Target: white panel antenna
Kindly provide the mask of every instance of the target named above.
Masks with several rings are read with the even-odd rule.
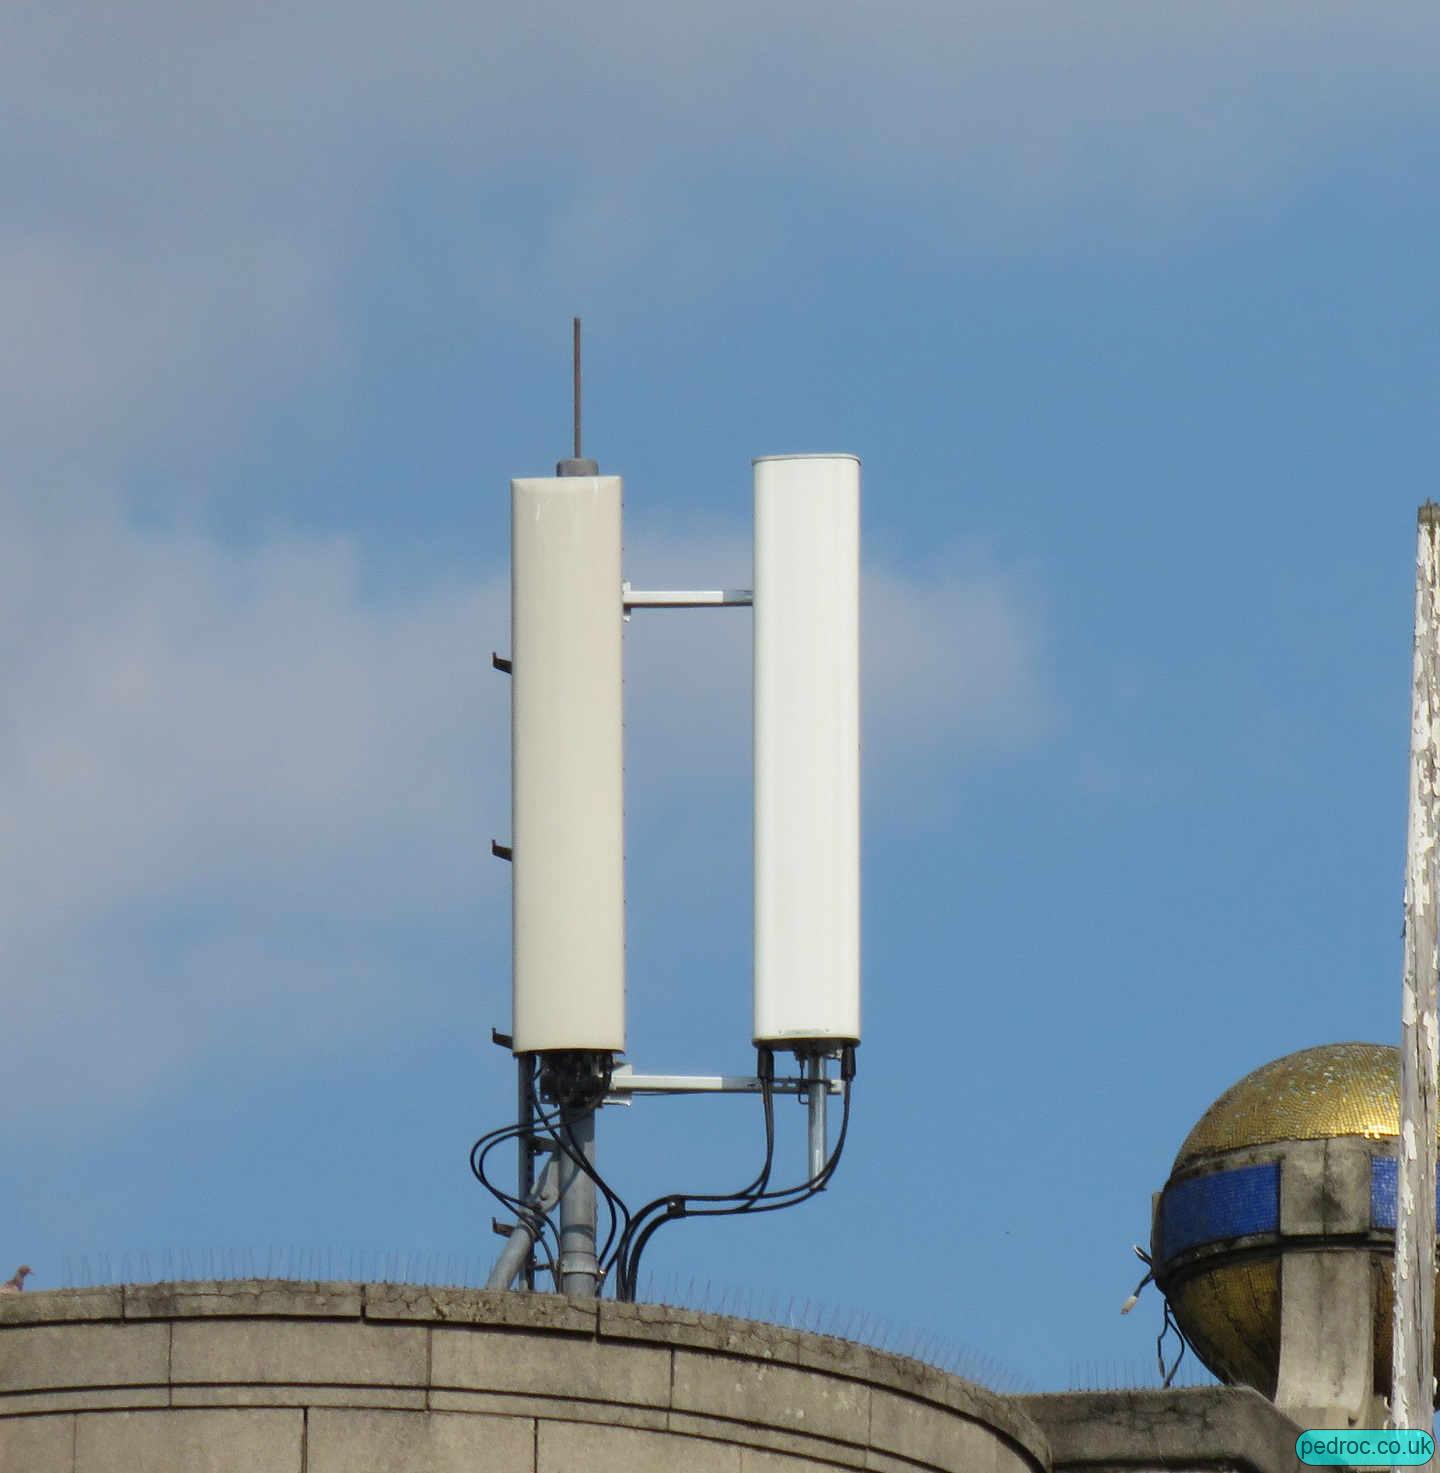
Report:
[[[539,1249],[561,1292],[594,1297],[610,1275],[619,1298],[636,1297],[640,1256],[658,1228],[679,1217],[765,1211],[798,1204],[825,1188],[845,1146],[860,1025],[858,575],[860,465],[847,455],[776,456],[754,461],[755,589],[636,591],[621,576],[621,481],[581,455],[580,323],[574,320],[574,454],[550,477],[512,480],[512,654],[493,663],[512,676],[512,840],[491,850],[513,863],[513,1032],[493,1036],[517,1055],[518,1121],[480,1138],[470,1156],[475,1176],[516,1216],[488,1287],[534,1286]],[[755,867],[754,1076],[640,1075],[615,1060],[625,1049],[625,908],[622,747],[622,628],[631,611],[754,605]],[[595,1116],[603,1105],[680,1092],[761,1095],[767,1146],[759,1175],[738,1193],[667,1193],[631,1213],[595,1168]],[[774,1189],[776,1095],[798,1095],[808,1104],[808,1174],[793,1186]],[[518,1190],[501,1192],[485,1170],[489,1152],[512,1140],[519,1150]],[[776,1075],[775,1050],[793,1051],[801,1070],[790,1078]],[[606,1202],[612,1229],[602,1245],[597,1235],[597,1192]],[[843,1101],[834,1147],[827,1134],[829,1097]]]
[[[622,712],[621,479],[613,476],[582,475],[512,480],[512,672],[513,1046],[517,1054],[579,1049],[617,1054],[625,1049]]]
[[[754,461],[754,845],[754,1040],[788,1048],[860,1042],[859,567],[860,464],[854,456],[770,456]]]

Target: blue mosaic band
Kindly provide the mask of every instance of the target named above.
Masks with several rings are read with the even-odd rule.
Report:
[[[1385,1156],[1373,1156],[1371,1160],[1370,1200],[1371,1206],[1371,1224],[1373,1228],[1393,1230],[1397,1227],[1398,1166],[1396,1158]],[[1437,1220],[1440,1220],[1440,1186],[1437,1186]]]
[[[1279,1228],[1279,1162],[1271,1162],[1190,1178],[1166,1188],[1161,1205],[1162,1262],[1198,1245],[1256,1234],[1275,1233]]]

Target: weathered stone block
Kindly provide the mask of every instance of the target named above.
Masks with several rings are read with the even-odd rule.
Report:
[[[522,1329],[566,1331],[592,1336],[597,1326],[597,1301],[551,1294],[449,1289],[407,1285],[369,1284],[364,1287],[364,1312],[367,1319],[383,1321],[472,1324]]]
[[[301,1473],[303,1454],[303,1413],[298,1410],[174,1410],[77,1416],[75,1473],[211,1473]]]
[[[424,1386],[427,1366],[425,1329],[354,1324],[222,1320],[180,1322],[173,1325],[172,1378],[175,1383],[224,1383],[357,1384],[379,1386]]]
[[[7,1393],[0,1400],[0,1419],[33,1415],[38,1413],[95,1411],[164,1407],[170,1404],[170,1388],[164,1384],[153,1386],[113,1387],[87,1387],[64,1390]]]
[[[1205,1387],[1142,1391],[1050,1393],[1017,1397],[1024,1411],[1038,1423],[1053,1448],[1053,1467],[1147,1466],[1232,1468],[1249,1473],[1293,1473],[1296,1468],[1295,1441],[1300,1429],[1257,1392],[1247,1387]]]
[[[802,1333],[792,1328],[665,1305],[603,1301],[599,1305],[598,1333],[602,1339],[618,1339],[674,1345],[790,1363],[796,1361]]]
[[[11,1418],[0,1422],[0,1473],[73,1473],[75,1431],[74,1418],[70,1415]]]
[[[598,1331],[601,1339],[620,1339],[679,1346],[785,1364],[802,1365],[831,1373],[867,1377],[876,1354],[868,1347],[832,1336],[821,1336],[790,1327],[665,1305],[600,1301]]]
[[[872,1391],[870,1441],[873,1450],[907,1458],[945,1473],[991,1473],[996,1468],[998,1439],[994,1430],[916,1400],[878,1389]]]
[[[603,1401],[587,1401],[555,1397],[530,1396],[512,1393],[433,1389],[428,1393],[427,1404],[432,1410],[457,1411],[501,1416],[549,1419],[614,1426],[646,1428],[660,1431],[667,1430],[670,1415],[664,1407],[625,1406]]]
[[[0,1325],[56,1323],[121,1319],[122,1291],[118,1288],[97,1288],[25,1292],[20,1294],[0,1296]]]
[[[182,1385],[171,1388],[169,1405],[192,1407],[214,1407],[277,1406],[376,1408],[411,1411],[426,1409],[428,1393],[422,1388],[382,1387],[335,1385],[290,1385],[275,1383],[250,1383],[235,1385]]]
[[[843,1442],[758,1423],[732,1421],[723,1418],[671,1410],[668,1423],[670,1430],[679,1434],[736,1445],[742,1448],[776,1453],[814,1462],[817,1466],[862,1469],[866,1467],[867,1446],[863,1443]]]
[[[809,1459],[792,1455],[748,1448],[741,1448],[740,1473],[824,1473],[833,1468],[832,1464],[819,1462]]]
[[[924,1363],[832,1336],[822,1336],[787,1327],[656,1304],[625,1304],[602,1301],[599,1306],[600,1339],[625,1339],[657,1344],[670,1344],[796,1367],[892,1389],[981,1423],[994,1424],[1043,1462],[1047,1451],[1038,1431],[1006,1398]]]
[[[682,1473],[741,1473],[740,1450],[732,1445],[664,1433],[560,1423],[541,1422],[538,1427],[536,1473],[572,1473],[581,1468],[587,1473]]]
[[[870,1388],[863,1384],[795,1368],[685,1350],[675,1350],[672,1409],[803,1432],[810,1435],[864,1445],[868,1442]]]
[[[1331,1234],[1364,1233],[1371,1227],[1371,1144],[1363,1139],[1335,1139],[1327,1142],[1326,1163],[1326,1233]]]
[[[1327,1141],[1318,1139],[1291,1143],[1286,1152],[1280,1175],[1280,1232],[1285,1235],[1316,1235],[1324,1233],[1328,1214],[1325,1186]]]
[[[866,1473],[917,1473],[917,1469],[922,1466],[879,1450],[870,1449],[862,1466]],[[988,1464],[978,1473],[993,1473],[993,1469]],[[1112,1473],[1107,1469],[1104,1473]]]
[[[996,1473],[1043,1473],[1049,1466],[1048,1461],[1043,1464],[1036,1461],[1027,1450],[1021,1448],[1010,1442],[996,1442]]]
[[[484,1334],[439,1325],[432,1330],[431,1376],[434,1387],[497,1391],[566,1398],[602,1399],[621,1404],[663,1406],[669,1403],[670,1351],[644,1346],[605,1344],[592,1340],[548,1335],[541,1339],[519,1334]]]
[[[875,1351],[872,1356],[867,1378],[877,1386],[926,1402],[970,1420],[997,1429],[1026,1452],[1037,1466],[1047,1466],[1050,1449],[1039,1429],[1017,1406],[1014,1400],[919,1361]]]
[[[1281,1263],[1281,1346],[1275,1404],[1305,1428],[1368,1427],[1384,1425],[1373,1387],[1373,1337],[1375,1277],[1368,1252],[1361,1250],[1290,1252]]]
[[[359,1319],[362,1309],[362,1293],[360,1285],[328,1282],[249,1281],[238,1280],[126,1286],[124,1290],[124,1314],[127,1319],[247,1317],[264,1316],[350,1318]]]
[[[535,1432],[532,1419],[445,1413],[416,1414],[404,1412],[316,1410],[309,1414],[306,1473],[533,1473]],[[570,1468],[586,1467],[594,1470],[594,1463],[582,1463]]]
[[[163,1385],[167,1379],[169,1327],[164,1325],[130,1325],[97,1323],[14,1327],[0,1331],[0,1391],[45,1390],[78,1387],[154,1384]]]

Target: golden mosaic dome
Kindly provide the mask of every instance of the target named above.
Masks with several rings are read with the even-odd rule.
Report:
[[[1356,1137],[1378,1141],[1394,1140],[1399,1134],[1399,1050],[1391,1045],[1351,1042],[1304,1049],[1260,1066],[1219,1097],[1189,1133],[1176,1156],[1167,1193],[1178,1186],[1177,1203],[1190,1183],[1204,1182],[1217,1189],[1248,1174],[1223,1162],[1225,1153],[1295,1141]],[[1180,1272],[1167,1291],[1179,1324],[1203,1360],[1222,1380],[1252,1385],[1269,1397],[1275,1394],[1280,1348],[1281,1243],[1251,1238],[1249,1249],[1233,1256],[1223,1251]],[[1382,1242],[1371,1248],[1376,1284],[1373,1354],[1376,1390],[1383,1395],[1390,1379],[1391,1253]],[[1270,1189],[1278,1223],[1278,1175]],[[1375,1154],[1392,1157],[1394,1149],[1381,1146]],[[1440,1334],[1437,1330],[1437,1362],[1440,1358]],[[1267,1169],[1252,1167],[1252,1178]]]
[[[1398,1049],[1387,1045],[1353,1042],[1307,1048],[1259,1067],[1219,1097],[1190,1132],[1175,1159],[1172,1174],[1213,1153],[1283,1141],[1358,1136],[1373,1140],[1398,1136]]]

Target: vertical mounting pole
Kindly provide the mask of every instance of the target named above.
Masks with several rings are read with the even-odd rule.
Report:
[[[561,1293],[589,1298],[597,1297],[599,1278],[597,1251],[597,1208],[595,1182],[567,1153],[560,1153],[560,1195],[559,1272]],[[562,1134],[575,1151],[593,1167],[595,1156],[595,1110],[590,1108],[577,1111],[566,1110]]]
[[[535,1189],[535,1152],[533,1142],[534,1118],[533,1086],[534,1072],[534,1056],[526,1054],[516,1056],[517,1076],[517,1122],[522,1127],[516,1139],[518,1167],[517,1198],[522,1203],[529,1202]],[[535,1286],[534,1262],[533,1253],[527,1249],[519,1274],[521,1288],[532,1291]],[[508,1282],[500,1287],[509,1287]]]
[[[572,319],[572,393],[573,415],[573,458],[578,461],[582,458],[582,412],[581,345],[581,319],[577,316]]]
[[[1400,1127],[1394,1281],[1392,1420],[1396,1428],[1430,1430],[1434,1408],[1434,1350],[1437,1118],[1437,916],[1440,888],[1440,684],[1440,505],[1428,501],[1418,512],[1409,799],[1405,893],[1404,961],[1400,1072]]]
[[[824,1055],[816,1051],[805,1060],[805,1074],[810,1083],[807,1093],[809,1132],[809,1180],[814,1181],[824,1169],[828,1154],[828,1120],[827,1116],[828,1082]]]

